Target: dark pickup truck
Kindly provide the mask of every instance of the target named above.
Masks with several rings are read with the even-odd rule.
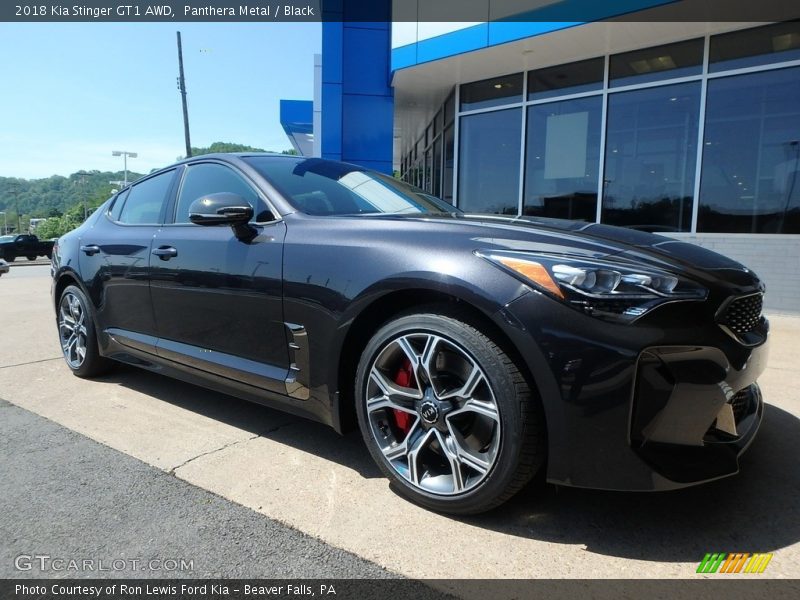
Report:
[[[18,235],[8,235],[0,236],[0,257],[9,262],[13,261],[18,257],[25,257],[29,260],[34,260],[40,256],[52,257],[53,241],[40,241],[37,236],[28,234],[20,234]]]

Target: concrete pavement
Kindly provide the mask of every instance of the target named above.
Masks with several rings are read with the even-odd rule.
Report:
[[[696,488],[661,494],[626,494],[532,485],[510,503],[487,515],[461,519],[449,518],[420,509],[395,495],[372,463],[356,432],[343,438],[323,426],[142,371],[124,367],[94,382],[74,378],[60,359],[46,269],[31,266],[25,271],[42,270],[40,277],[15,277],[15,270],[0,280],[0,301],[4,307],[2,342],[0,346],[0,397],[182,479],[404,576],[430,578],[645,577],[694,578],[696,566],[707,551],[775,552],[765,576],[800,577],[800,483],[800,400],[796,391],[800,366],[800,318],[772,315],[773,335],[770,365],[761,382],[768,405],[763,429],[744,459],[740,475]]]
[[[393,575],[369,562],[194,486],[5,401],[0,401],[0,471],[3,488],[0,504],[0,577],[85,577],[296,578],[385,578]],[[92,561],[86,570],[72,571],[62,560]]]

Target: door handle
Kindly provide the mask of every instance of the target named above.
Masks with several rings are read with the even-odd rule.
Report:
[[[81,245],[79,249],[88,256],[92,256],[100,252],[100,247],[97,245],[92,244],[88,245]]]
[[[168,246],[162,246],[158,248],[153,250],[152,249],[152,254],[159,257],[160,259],[165,261],[169,259],[178,255],[178,251],[174,247]]]

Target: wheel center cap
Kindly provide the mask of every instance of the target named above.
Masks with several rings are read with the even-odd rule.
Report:
[[[432,425],[438,422],[440,414],[440,409],[438,403],[433,397],[432,390],[428,389],[425,393],[424,400],[419,404],[418,412],[422,421],[429,425]]]

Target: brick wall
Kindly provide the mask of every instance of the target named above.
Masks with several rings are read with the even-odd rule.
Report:
[[[696,244],[732,258],[743,264],[755,272],[766,284],[765,308],[767,312],[800,313],[800,235],[718,234],[695,233],[697,234],[671,234],[672,237]]]

